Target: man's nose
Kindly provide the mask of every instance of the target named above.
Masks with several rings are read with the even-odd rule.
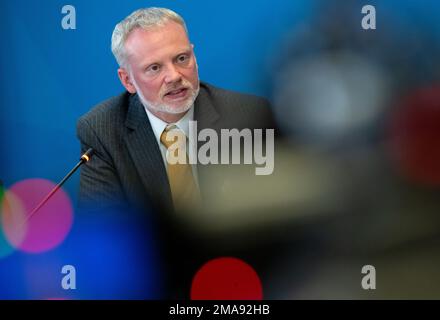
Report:
[[[171,83],[176,82],[181,80],[181,75],[177,68],[173,65],[171,65],[167,67],[167,68],[164,81],[167,83]]]

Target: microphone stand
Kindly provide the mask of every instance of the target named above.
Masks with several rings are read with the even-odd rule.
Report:
[[[80,157],[80,160],[72,170],[59,182],[43,200],[35,207],[27,217],[23,224],[27,223],[36,212],[43,206],[70,177],[81,165],[89,161],[90,161],[94,151],[91,147]]]

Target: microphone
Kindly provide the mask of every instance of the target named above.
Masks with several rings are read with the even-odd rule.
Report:
[[[24,224],[27,223],[36,212],[41,209],[41,208],[56,192],[70,177],[81,165],[89,161],[93,155],[94,151],[91,147],[80,157],[80,160],[72,170],[59,182],[43,200],[34,208],[26,219],[24,223]]]

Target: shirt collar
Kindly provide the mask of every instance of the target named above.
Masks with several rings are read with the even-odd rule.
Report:
[[[166,126],[173,124],[174,123],[168,123],[160,119],[154,115],[146,108],[144,108],[146,112],[148,117],[155,136],[157,141],[160,146],[160,137]],[[192,121],[194,117],[194,106],[192,106],[188,111],[179,121],[174,124],[176,126],[185,133],[186,137],[189,137],[189,121]]]

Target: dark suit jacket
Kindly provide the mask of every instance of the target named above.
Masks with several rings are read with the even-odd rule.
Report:
[[[101,103],[79,119],[77,125],[77,134],[81,144],[81,151],[85,152],[90,147],[94,149],[95,153],[92,160],[81,168],[79,203],[86,204],[92,202],[96,204],[114,203],[116,201],[125,201],[136,206],[166,209],[171,202],[171,196],[165,168],[159,148],[146,113],[137,95],[131,95],[127,92]],[[268,102],[264,99],[250,95],[246,95],[220,89],[201,82],[199,94],[195,102],[194,120],[197,121],[198,131],[208,127],[217,130],[224,128],[274,128],[273,119]],[[203,166],[198,166],[201,183],[201,188],[203,193]]]
[[[105,206],[124,203],[148,212],[153,212],[162,227],[158,229],[163,236],[162,243],[166,243],[162,249],[167,252],[169,258],[179,261],[179,271],[183,272],[182,261],[186,259],[188,274],[183,276],[186,286],[176,280],[175,286],[184,286],[187,293],[188,282],[194,271],[194,263],[201,263],[202,261],[195,262],[187,255],[182,256],[182,252],[189,252],[182,246],[189,245],[178,234],[179,230],[170,226],[166,213],[172,211],[172,203],[170,189],[165,168],[159,148],[147,115],[138,97],[126,92],[118,96],[102,102],[80,118],[77,124],[77,134],[81,144],[81,151],[85,152],[88,148],[93,148],[95,153],[91,161],[85,164],[81,169],[79,198],[81,206]],[[217,130],[236,128],[240,130],[244,128],[275,128],[269,104],[266,100],[255,96],[241,94],[217,88],[201,82],[199,94],[195,102],[194,117],[197,121],[198,131],[208,127]],[[199,184],[203,196],[204,175],[205,166],[198,165]],[[185,297],[181,295],[167,295],[167,297]],[[165,261],[170,266],[173,262]],[[176,270],[167,272],[175,274]]]

